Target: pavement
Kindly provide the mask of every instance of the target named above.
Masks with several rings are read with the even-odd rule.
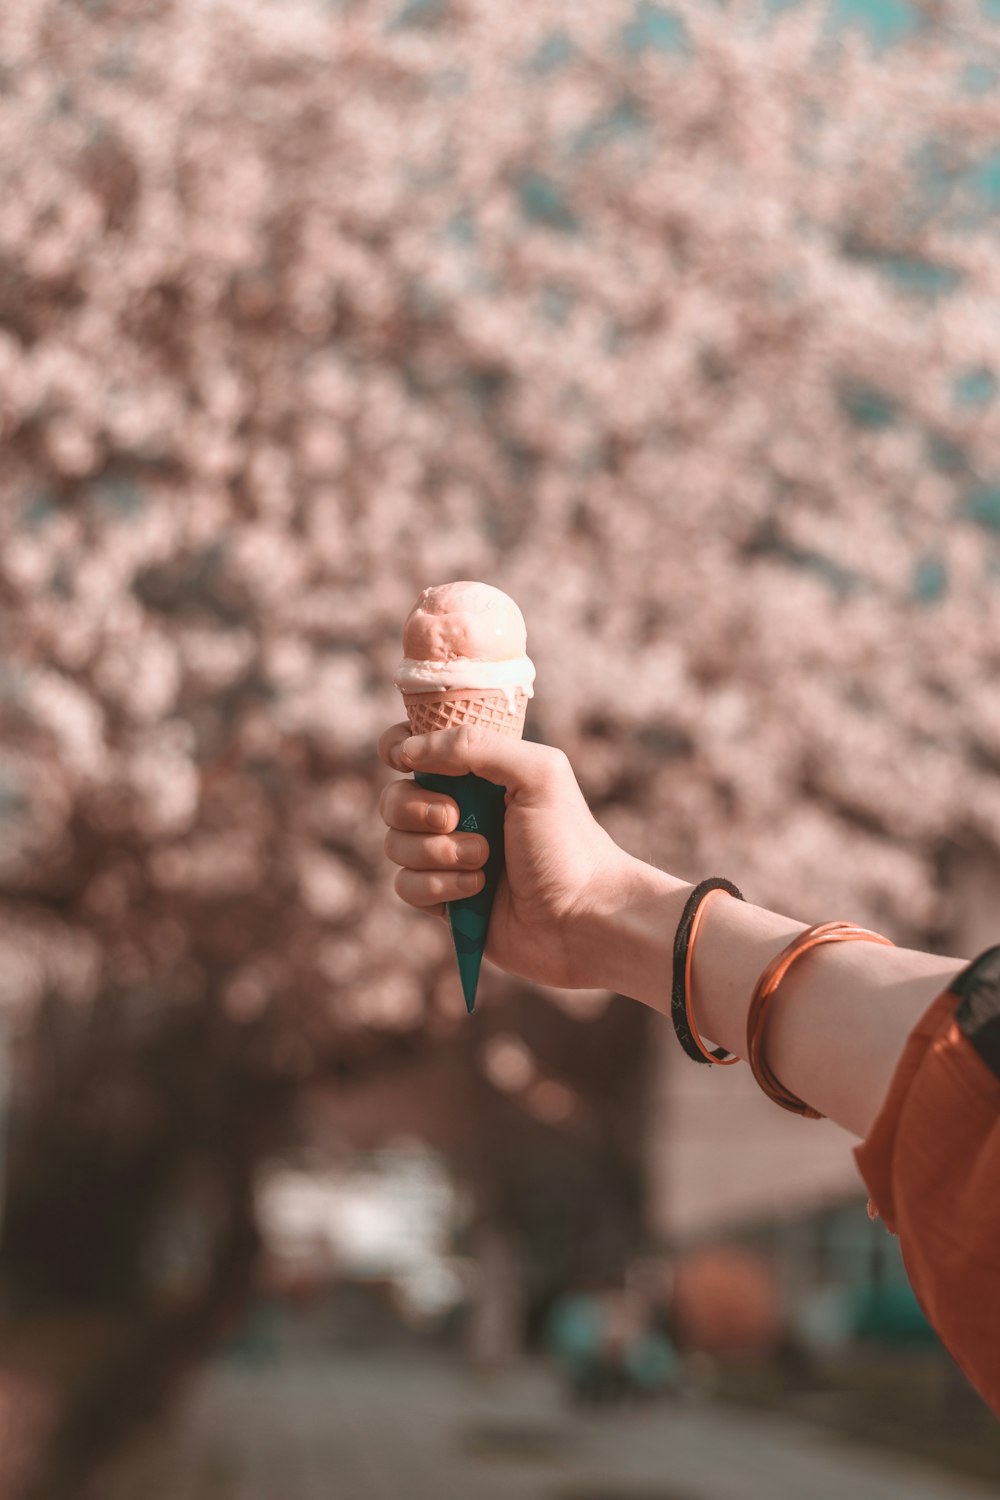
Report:
[[[795,1419],[720,1405],[703,1396],[687,1396],[613,1410],[571,1407],[543,1365],[529,1365],[488,1378],[439,1357],[410,1355],[278,1359],[268,1363],[215,1362],[195,1379],[166,1422],[121,1460],[98,1488],[100,1500],[806,1500],[996,1500],[996,1487],[949,1474],[898,1455],[852,1444]]]

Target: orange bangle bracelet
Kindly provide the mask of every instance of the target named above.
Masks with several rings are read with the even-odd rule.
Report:
[[[782,1108],[807,1118],[824,1118],[821,1114],[781,1084],[768,1064],[763,1052],[763,1040],[771,1002],[792,964],[811,949],[826,943],[856,939],[894,947],[891,940],[882,935],[847,922],[837,921],[812,926],[797,936],[762,972],[754,989],[747,1015],[747,1058],[754,1078],[765,1095]]]

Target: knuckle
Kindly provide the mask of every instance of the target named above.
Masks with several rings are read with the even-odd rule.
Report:
[[[551,773],[555,776],[564,776],[570,768],[569,759],[565,751],[557,747],[547,747],[549,752],[547,757]]]
[[[571,765],[568,757],[564,751],[556,747],[545,747],[545,753],[539,757],[538,766],[539,777],[548,787],[553,788],[573,776]]]
[[[407,904],[419,909],[423,909],[445,898],[442,894],[442,877],[423,870],[419,871],[404,867],[397,874],[394,884],[396,894]]]
[[[418,898],[419,893],[414,872],[404,867],[396,875],[394,884],[396,892],[406,903],[418,907],[422,904]]]
[[[463,760],[467,759],[483,746],[483,738],[485,731],[480,726],[472,725],[464,725],[459,728],[456,739],[456,749],[459,755]]]

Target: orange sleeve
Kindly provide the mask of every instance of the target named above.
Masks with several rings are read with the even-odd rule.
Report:
[[[1000,948],[994,948],[969,965],[935,1001],[909,1037],[877,1120],[855,1155],[871,1196],[870,1207],[899,1238],[904,1265],[919,1303],[953,1358],[994,1411],[1000,1414]]]

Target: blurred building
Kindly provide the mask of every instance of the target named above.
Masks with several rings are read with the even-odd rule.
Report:
[[[803,1121],[776,1108],[759,1090],[748,1068],[739,1066],[721,1074],[718,1070],[693,1065],[679,1049],[668,1020],[654,1026],[652,1042],[656,1061],[651,1073],[648,1149],[648,1223],[654,1238],[675,1245],[731,1232],[762,1219],[800,1213],[862,1191],[852,1153],[853,1137],[829,1120]]]

